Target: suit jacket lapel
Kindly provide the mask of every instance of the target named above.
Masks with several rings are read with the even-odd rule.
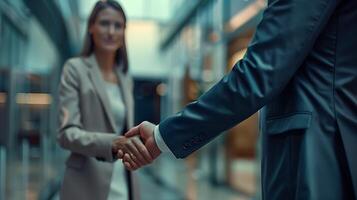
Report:
[[[87,58],[84,58],[84,60],[89,67],[89,74],[90,78],[93,83],[95,90],[97,93],[101,102],[112,129],[115,133],[118,133],[117,127],[115,124],[115,122],[111,112],[108,96],[104,85],[104,81],[102,77],[96,60],[94,54],[93,54]]]

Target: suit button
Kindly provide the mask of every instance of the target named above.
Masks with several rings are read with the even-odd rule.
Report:
[[[196,137],[194,138],[190,141],[191,145],[197,144],[198,142],[198,138]]]

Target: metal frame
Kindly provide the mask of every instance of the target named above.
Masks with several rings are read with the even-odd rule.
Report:
[[[182,12],[184,13],[179,15],[177,20],[172,23],[174,23],[173,27],[169,29],[165,35],[164,35],[160,45],[161,50],[165,50],[170,44],[176,36],[176,35],[180,33],[180,32],[193,17],[197,12],[200,9],[204,6],[213,1],[211,0],[197,0],[195,1],[191,1],[194,3],[189,4],[185,3],[182,7],[183,11]],[[187,7],[189,8],[184,8]]]

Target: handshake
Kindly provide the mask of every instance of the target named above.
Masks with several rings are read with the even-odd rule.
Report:
[[[154,134],[155,125],[149,122],[145,121],[138,125],[139,126],[134,127],[127,132],[125,136],[121,136],[117,138],[113,141],[112,147],[112,151],[113,155],[117,156],[118,159],[121,159],[124,165],[127,170],[135,170],[151,163],[161,154],[161,152],[157,145],[155,141]]]

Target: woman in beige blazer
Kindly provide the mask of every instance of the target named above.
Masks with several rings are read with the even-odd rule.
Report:
[[[61,147],[71,152],[66,164],[66,168],[59,198],[67,200],[109,200],[113,199],[120,200],[137,199],[132,176],[116,158],[118,150],[126,151],[125,148],[140,151],[144,156],[137,158],[138,163],[143,162],[148,162],[151,158],[139,138],[125,138],[122,134],[133,126],[133,97],[132,92],[133,86],[132,81],[128,73],[128,64],[125,40],[125,33],[126,19],[124,11],[117,2],[109,0],[97,2],[90,16],[83,50],[80,57],[69,59],[63,69],[59,91],[60,109],[60,128],[58,136],[58,141]]]

